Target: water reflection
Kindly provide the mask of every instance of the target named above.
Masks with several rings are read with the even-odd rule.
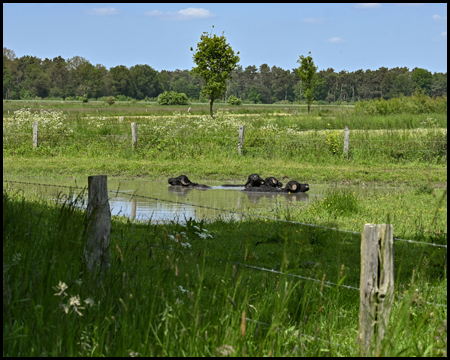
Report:
[[[313,199],[315,194],[257,193],[241,192],[242,188],[223,188],[218,184],[209,189],[194,188],[168,185],[166,181],[120,180],[108,179],[108,188],[110,192],[110,200],[111,214],[130,217],[130,218],[145,221],[166,221],[171,220],[183,222],[185,218],[202,219],[215,219],[219,216],[225,219],[241,217],[240,215],[229,212],[227,210],[247,213],[253,209],[269,209],[276,204],[281,205],[295,202],[301,206],[299,203],[307,201],[311,195]],[[29,189],[52,199],[56,199],[62,196],[68,196],[73,200],[80,195],[85,201],[84,209],[86,207],[87,193],[87,178],[82,180],[41,178],[22,178],[18,179],[8,179],[32,183],[46,184],[52,186],[21,184],[15,185],[16,188]],[[81,190],[86,186],[83,194]],[[70,190],[68,186],[75,187]]]
[[[274,201],[278,199],[276,198],[282,197],[286,198],[286,201],[301,201],[305,202],[309,199],[309,195],[305,193],[287,194],[289,193],[264,193],[246,192],[242,192],[246,194],[250,202],[255,204],[259,203],[260,199],[264,198],[269,199]]]

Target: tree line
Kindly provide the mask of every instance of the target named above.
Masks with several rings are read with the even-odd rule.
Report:
[[[186,94],[191,101],[199,100],[206,101],[200,93],[205,84],[204,79],[193,75],[190,70],[158,71],[146,64],[140,64],[130,67],[119,65],[108,69],[100,64],[94,65],[81,56],[75,56],[66,60],[60,56],[49,60],[27,55],[17,58],[14,51],[3,47],[3,99],[22,99],[26,100],[38,98],[61,99],[80,97],[97,98],[113,96],[119,99],[153,99],[165,91],[172,91]],[[431,96],[447,96],[447,73],[432,73],[426,69],[401,67],[391,68],[381,67],[377,70],[337,71],[333,68],[317,71],[317,85],[313,90],[313,99],[319,103],[352,102],[377,98],[389,99],[402,94],[409,97],[418,88]],[[246,102],[263,104],[297,102],[305,100],[305,95],[302,90],[302,81],[296,69],[284,69],[266,64],[258,66],[253,65],[243,68],[240,64],[235,67],[226,83],[225,101],[231,94]]]

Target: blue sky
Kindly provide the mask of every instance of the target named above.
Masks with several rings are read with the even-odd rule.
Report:
[[[191,47],[195,48],[203,31],[210,32],[214,24],[214,33],[220,36],[224,30],[227,40],[235,51],[240,51],[240,64],[244,67],[266,63],[271,67],[275,65],[287,69],[298,67],[297,60],[310,51],[319,70],[333,68],[337,71],[346,70],[350,71],[405,66],[409,68],[420,67],[435,72],[447,72],[447,4],[380,4],[376,3],[346,4],[208,4],[204,3],[162,4],[102,4],[3,4],[3,46],[13,50],[19,58],[24,55],[52,58],[60,55],[66,59],[77,55],[85,58],[93,64],[103,64],[108,68],[120,65],[148,64],[157,70],[191,69],[193,65]]]

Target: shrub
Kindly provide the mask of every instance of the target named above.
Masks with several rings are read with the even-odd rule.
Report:
[[[159,95],[158,98],[158,104],[163,105],[187,105],[188,103],[188,99],[186,94],[184,93],[170,92],[165,91],[165,92]]]
[[[129,101],[133,100],[132,98],[124,95],[117,95],[116,98],[117,101]]]
[[[234,95],[230,95],[227,100],[227,104],[228,103],[231,105],[236,105],[238,106],[242,104],[242,100],[238,98]]]
[[[112,96],[110,96],[106,98],[106,103],[110,104],[108,105],[113,105],[115,102],[115,98]]]
[[[87,103],[89,100],[87,96],[87,95],[81,98],[83,103]]]

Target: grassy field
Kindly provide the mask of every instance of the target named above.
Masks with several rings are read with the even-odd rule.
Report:
[[[204,115],[181,115],[181,106],[169,116],[158,114],[163,107],[143,104],[153,112],[143,116],[139,107],[130,107],[130,115],[124,114],[124,121],[120,123],[118,115],[98,115],[94,108],[87,108],[85,113],[68,113],[68,107],[46,116],[49,120],[45,121],[33,111],[6,115],[3,121],[3,174],[67,176],[85,176],[100,172],[112,176],[160,179],[185,174],[196,179],[227,180],[243,181],[251,172],[296,179],[303,182],[375,182],[387,184],[409,182],[418,185],[426,184],[429,175],[433,184],[443,186],[446,182],[447,137],[446,114],[424,114],[357,115],[351,109],[315,108],[310,116],[295,111],[280,113],[279,108],[266,106],[264,111],[258,112],[256,105],[249,114],[239,114],[234,111],[217,111],[214,120]],[[34,119],[39,121],[39,146],[35,152],[32,146],[31,123]],[[240,125],[245,125],[245,139],[242,157],[237,153],[238,131]],[[348,160],[343,157],[344,126],[351,127]],[[137,122],[138,146],[133,150],[131,144],[131,122]]]
[[[136,223],[125,218],[113,217],[110,248],[112,256],[110,272],[102,278],[91,277],[84,266],[83,243],[84,215],[72,203],[61,200],[59,204],[4,188],[3,259],[4,308],[3,356],[100,356],[219,356],[223,355],[272,356],[358,356],[359,350],[355,342],[358,325],[359,292],[344,286],[358,287],[360,262],[359,253],[360,235],[261,219],[225,222],[219,219],[211,223],[189,220],[186,224],[174,223],[159,225]],[[428,303],[446,304],[446,250],[439,248],[395,242],[395,299],[387,338],[380,351],[383,356],[447,356],[446,308]],[[349,219],[359,210],[352,207],[351,194],[331,192],[329,197],[306,211],[312,219],[318,216],[333,218],[327,204],[337,200],[347,203],[341,208]],[[424,231],[421,240],[446,244],[446,236]],[[299,217],[293,210],[280,209],[276,217],[294,220]],[[433,215],[423,218],[418,211],[414,216],[422,221],[423,229],[430,229]],[[421,198],[428,204],[437,203],[431,195],[424,193]],[[439,211],[437,224],[446,224],[446,216]],[[318,281],[304,281],[286,274],[314,278]],[[278,271],[273,273],[252,268],[256,267]],[[324,285],[323,280],[340,285]],[[367,206],[369,199],[359,206]]]
[[[240,221],[201,221],[171,222],[164,224],[141,223],[115,216],[112,220],[110,251],[112,258],[109,274],[93,276],[87,272],[84,260],[84,213],[63,197],[56,203],[8,183],[3,186],[3,356],[360,356],[360,351],[355,342],[358,327],[359,291],[347,287],[359,287],[361,235],[333,230],[324,227],[360,232],[365,223],[393,223],[395,237],[436,244],[447,245],[447,136],[446,113],[367,115],[357,114],[350,108],[316,107],[308,118],[301,107],[255,107],[218,111],[214,120],[202,115],[201,105],[195,105],[188,116],[185,107],[169,109],[149,104],[116,104],[113,109],[100,104],[60,104],[62,112],[37,118],[25,113],[13,115],[23,104],[3,103],[3,176],[84,177],[101,173],[120,178],[164,179],[184,173],[194,181],[218,180],[239,183],[251,173],[306,182],[331,184],[324,197],[303,206],[276,207],[253,214],[317,225],[317,227],[253,217]],[[445,248],[395,241],[395,299],[386,338],[379,350],[380,356],[447,356],[447,253]],[[32,150],[31,121],[40,121],[39,149]],[[246,125],[243,157],[237,154],[238,125]],[[349,160],[343,154],[343,127],[351,127]],[[138,147],[132,151],[130,122],[138,122]],[[377,191],[384,186],[395,187],[390,192]],[[348,188],[346,184],[360,185],[360,191]],[[33,109],[50,107],[40,102]],[[361,191],[368,185],[374,191]],[[294,275],[315,279],[306,281]],[[270,272],[253,268],[274,269]],[[126,116],[121,124],[118,116]]]

